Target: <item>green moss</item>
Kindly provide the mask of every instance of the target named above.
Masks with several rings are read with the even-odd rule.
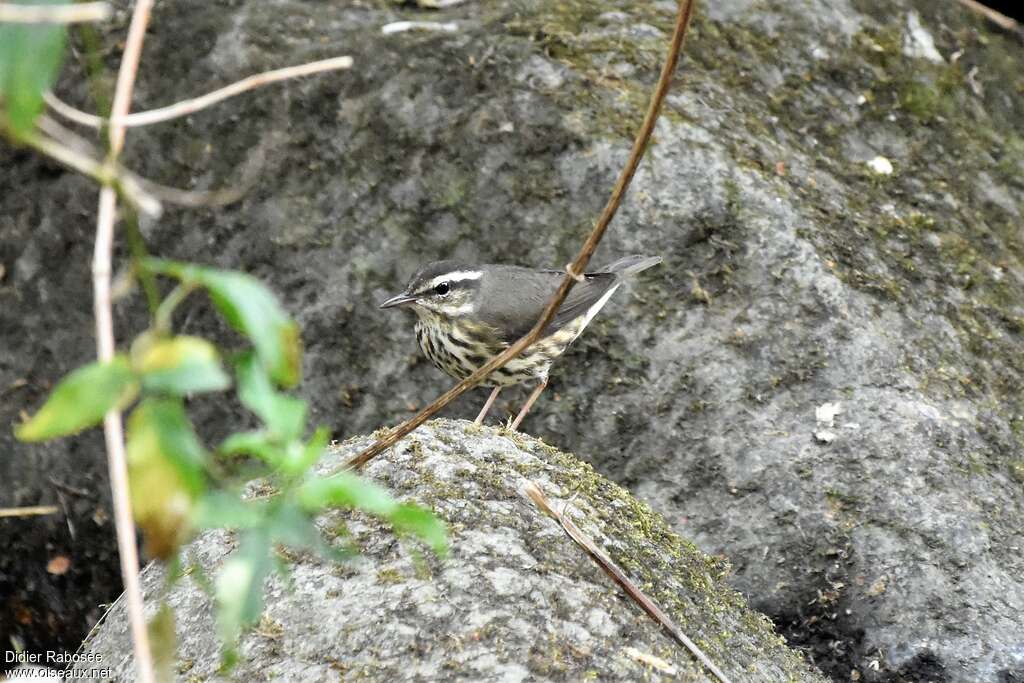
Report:
[[[270,617],[264,613],[261,617],[258,625],[256,631],[261,637],[272,639],[278,639],[284,634],[284,628],[281,622]]]
[[[967,474],[976,476],[988,474],[989,469],[987,464],[978,452],[969,452],[964,455],[965,468]]]
[[[1016,133],[1011,133],[1002,140],[1000,146],[996,151],[998,159],[995,169],[1002,181],[1020,188],[1024,182],[1024,137]]]
[[[614,545],[607,549],[616,563],[632,576],[647,594],[668,611],[679,624],[686,624],[693,611],[692,596],[698,596],[704,605],[714,605],[714,610],[746,609],[742,598],[723,583],[730,570],[726,561],[705,555],[672,531],[663,518],[622,488],[599,475],[591,466],[540,442],[517,433],[501,432],[527,451],[539,451],[545,465],[519,465],[516,470],[526,478],[535,478],[540,470],[568,495],[588,503],[581,508],[589,511],[587,515],[573,518],[585,531],[595,525],[601,535],[613,539]],[[782,641],[772,631],[771,623],[759,615],[752,617],[748,625],[767,640],[781,647]],[[722,652],[728,649],[732,634],[726,630],[718,630],[713,641],[706,643],[709,652]],[[499,469],[490,474],[476,473],[475,478],[503,488],[507,473]],[[675,575],[688,589],[682,593],[676,593],[664,579],[667,574]]]
[[[956,63],[933,64],[903,56],[903,23],[891,21],[890,9],[866,0],[857,8],[880,17],[853,37],[852,50],[836,49],[826,59],[787,61],[786,47],[752,29],[703,23],[699,40],[688,42],[689,78],[698,87],[707,78],[733,86],[728,97],[730,116],[738,119],[744,139],[723,138],[737,165],[789,186],[817,216],[810,225],[797,227],[797,234],[813,243],[833,272],[846,283],[900,309],[911,326],[924,323],[918,302],[926,297],[949,322],[966,354],[949,357],[949,342],[926,335],[906,347],[906,363],[926,375],[925,383],[943,395],[989,395],[995,410],[1007,418],[1024,411],[1024,398],[1016,387],[1024,376],[1024,357],[1019,352],[1024,321],[1019,312],[1024,290],[1006,271],[1024,262],[1018,218],[995,202],[986,200],[988,177],[1021,191],[1024,148],[1019,123],[1024,117],[1022,99],[976,92],[966,65],[976,66],[986,82],[1019,83],[1019,48],[979,24],[958,35],[965,52]],[[767,172],[774,161],[763,158],[765,145],[751,145],[746,139],[764,129],[765,109],[778,119],[762,139],[814,140],[802,150],[818,170],[838,180],[825,191],[794,173],[779,178]],[[906,147],[905,156],[892,158],[898,173],[883,178],[868,172],[862,161],[848,157],[851,139],[873,147],[890,139]],[[784,75],[783,83],[767,93],[751,75],[768,56]],[[851,93],[864,98],[850,117],[835,117],[834,107],[847,108]],[[727,204],[742,206],[742,199],[726,184]],[[950,26],[963,24],[963,16],[940,16]],[[729,339],[741,352],[748,340]],[[713,100],[715,89],[707,86],[700,92]]]
[[[405,578],[396,568],[384,568],[377,571],[376,575],[378,582],[384,585],[403,583],[407,580]]]
[[[674,25],[674,13],[647,3],[635,3],[624,0],[569,0],[562,2],[537,3],[534,11],[521,14],[505,25],[513,35],[528,36],[538,43],[544,54],[570,67],[576,77],[566,86],[548,94],[566,103],[566,110],[574,112],[575,125],[591,134],[602,133],[625,139],[632,139],[646,109],[650,88],[664,58],[667,41]],[[623,32],[639,26],[652,27],[658,31],[640,30],[625,36]],[[662,114],[668,118],[681,118],[675,112],[667,111]]]
[[[848,524],[852,523],[852,515],[864,507],[864,501],[857,497],[849,493],[833,488],[827,488],[824,492],[828,507],[833,513],[842,518],[844,524]]]

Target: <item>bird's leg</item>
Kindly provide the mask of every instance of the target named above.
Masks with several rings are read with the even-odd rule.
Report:
[[[493,404],[501,389],[500,385],[494,388],[479,414],[475,420],[475,424],[480,425],[483,421]]]
[[[517,430],[519,425],[539,396],[547,385],[548,381],[546,376],[537,387],[533,391],[528,398],[526,402],[517,416],[510,426],[510,430]]]

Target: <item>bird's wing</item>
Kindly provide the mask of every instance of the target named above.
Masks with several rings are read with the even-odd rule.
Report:
[[[560,271],[541,271],[507,266],[494,278],[485,278],[481,285],[481,301],[487,303],[476,313],[481,320],[496,329],[501,340],[506,343],[512,343],[529,332],[540,317],[549,300],[553,296],[565,274]],[[620,279],[613,273],[593,273],[584,276],[584,282],[577,282],[546,329],[545,334],[553,333],[587,312]]]

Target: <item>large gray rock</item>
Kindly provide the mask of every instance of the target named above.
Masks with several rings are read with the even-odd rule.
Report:
[[[357,561],[340,566],[307,556],[285,555],[291,582],[268,581],[268,604],[257,629],[241,639],[239,666],[224,678],[243,681],[399,681],[486,680],[492,681],[665,680],[714,681],[714,677],[621,591],[561,529],[521,493],[526,482],[536,482],[559,510],[564,506],[578,523],[732,680],[825,682],[773,632],[769,621],[746,607],[742,598],[723,581],[727,567],[673,534],[662,517],[581,462],[535,439],[462,421],[431,421],[367,467],[366,475],[384,481],[404,498],[429,505],[450,527],[451,553],[444,561],[432,561],[369,518],[338,512],[320,519],[326,530],[345,524],[363,553]],[[175,610],[179,639],[177,667],[181,680],[218,680],[219,649],[210,598],[194,580],[185,577],[170,591],[166,601]],[[123,599],[86,642],[82,655],[112,671],[115,681],[134,680],[134,664]],[[211,577],[236,544],[230,532],[205,533],[185,549],[186,571],[199,567]],[[373,441],[357,437],[325,458],[325,467],[336,467]],[[153,611],[165,582],[164,573],[154,566],[145,572],[144,583]]]
[[[1024,523],[1024,236],[1024,115],[1019,46],[953,3],[866,0],[730,1],[701,3],[679,77],[647,158],[597,260],[632,252],[662,254],[667,262],[621,292],[554,372],[552,387],[523,427],[580,455],[663,513],[678,532],[735,564],[733,584],[834,678],[876,680],[1006,681],[1024,677]],[[568,262],[600,207],[623,161],[667,40],[673,6],[667,2],[476,2],[433,15],[393,4],[161,2],[154,17],[138,89],[140,107],[152,107],[265,68],[341,53],[354,54],[356,68],[249,95],[174,124],[131,132],[127,159],[142,172],[166,183],[208,188],[232,182],[253,158],[264,162],[264,176],[239,204],[220,211],[174,211],[146,229],[155,253],[247,269],[280,290],[303,326],[308,346],[305,390],[316,417],[341,435],[366,432],[427,402],[448,382],[415,353],[410,321],[374,308],[421,262],[442,256],[554,266]],[[94,197],[90,184],[26,154],[3,151],[0,193],[0,392],[3,423],[38,403],[50,382],[92,356],[88,269]],[[1,526],[0,581],[18,597],[0,614],[0,628],[42,644],[50,624],[62,624],[64,641],[85,627],[88,606],[116,594],[113,540],[104,501],[63,492],[75,539],[62,518]],[[103,458],[95,436],[29,449],[2,432],[0,475],[17,504],[57,501],[52,479],[101,494]],[[457,21],[455,34],[378,34],[381,24],[408,17]],[[198,404],[201,426],[212,439],[238,427],[240,418],[220,402]],[[48,576],[39,538],[74,560],[67,577]],[[178,319],[190,333],[219,329],[198,300]],[[73,68],[58,90],[74,103],[88,102]],[[122,305],[117,323],[123,339],[142,324],[138,311]],[[815,419],[819,406],[841,406],[832,427]],[[471,417],[483,391],[447,411]],[[498,412],[513,407],[516,392],[506,392]]]

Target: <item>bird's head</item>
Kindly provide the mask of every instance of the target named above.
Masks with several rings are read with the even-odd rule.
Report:
[[[453,261],[440,261],[425,265],[414,274],[403,292],[383,302],[379,308],[408,307],[421,316],[433,314],[448,318],[454,318],[471,314],[474,310],[474,303],[484,272],[480,269]]]

